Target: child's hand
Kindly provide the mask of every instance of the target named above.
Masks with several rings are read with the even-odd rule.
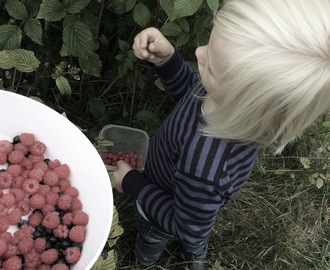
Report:
[[[171,58],[175,51],[172,45],[163,35],[158,29],[151,27],[142,31],[135,37],[133,47],[135,55],[140,59],[153,63],[157,66],[159,66],[167,62]]]
[[[114,186],[118,192],[122,193],[123,192],[122,187],[122,182],[125,175],[132,169],[128,164],[121,160],[117,162],[118,168],[118,170],[117,170],[112,173],[114,177]]]

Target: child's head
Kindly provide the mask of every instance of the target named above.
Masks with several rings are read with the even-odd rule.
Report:
[[[219,41],[219,46],[225,42],[227,55],[218,56],[218,64],[224,72],[216,77],[217,94],[212,93],[218,105],[213,113],[204,116],[208,124],[204,129],[205,133],[216,137],[260,143],[265,146],[281,147],[301,132],[314,121],[317,117],[330,109],[330,0],[324,0],[232,0],[226,2],[216,16],[212,33]]]

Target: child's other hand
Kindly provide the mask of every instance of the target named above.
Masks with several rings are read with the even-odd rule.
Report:
[[[175,51],[172,45],[163,35],[158,29],[151,27],[142,31],[135,37],[133,45],[133,49],[136,56],[140,59],[145,60],[159,66],[167,62],[171,58]]]
[[[128,164],[121,160],[117,162],[118,168],[119,169],[113,172],[114,178],[114,186],[118,192],[122,193],[123,192],[122,187],[122,182],[125,175],[132,169]]]

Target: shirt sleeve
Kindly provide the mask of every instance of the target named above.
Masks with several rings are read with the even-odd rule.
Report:
[[[183,59],[177,49],[171,58],[166,63],[161,66],[153,66],[156,73],[160,79],[165,89],[172,98],[176,101],[180,100],[183,95],[187,92],[190,87],[195,81],[197,77],[197,72],[188,65]]]

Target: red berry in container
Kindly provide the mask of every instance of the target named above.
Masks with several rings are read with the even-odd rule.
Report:
[[[37,209],[41,209],[44,204],[45,206],[46,201],[45,197],[38,193],[35,193],[37,194],[33,194],[30,198],[29,201],[29,205],[33,208]]]
[[[13,151],[13,144],[7,140],[0,140],[0,152],[2,152],[6,154],[7,155]]]
[[[54,167],[54,172],[56,172],[61,180],[62,179],[68,178],[69,174],[70,174],[70,170],[68,165],[67,164],[63,164],[55,168]]]
[[[23,153],[19,150],[13,150],[10,154],[9,152],[8,159],[11,164],[18,164],[22,162],[25,157]]]
[[[50,229],[54,229],[60,225],[60,219],[56,212],[50,212],[46,214],[42,222],[42,224],[45,228]]]
[[[69,195],[63,194],[65,195],[60,196],[57,203],[58,207],[62,210],[69,210],[71,208],[72,204],[72,200],[73,200],[71,196]]]
[[[56,186],[59,181],[59,177],[57,173],[53,171],[50,170],[45,173],[43,182],[47,185],[52,186]]]
[[[7,259],[3,262],[2,267],[5,270],[20,270],[22,267],[22,262],[20,258],[17,256],[15,255]]]
[[[40,258],[41,262],[47,264],[53,264],[58,258],[58,251],[56,249],[52,248],[47,250],[46,250],[41,253]]]

